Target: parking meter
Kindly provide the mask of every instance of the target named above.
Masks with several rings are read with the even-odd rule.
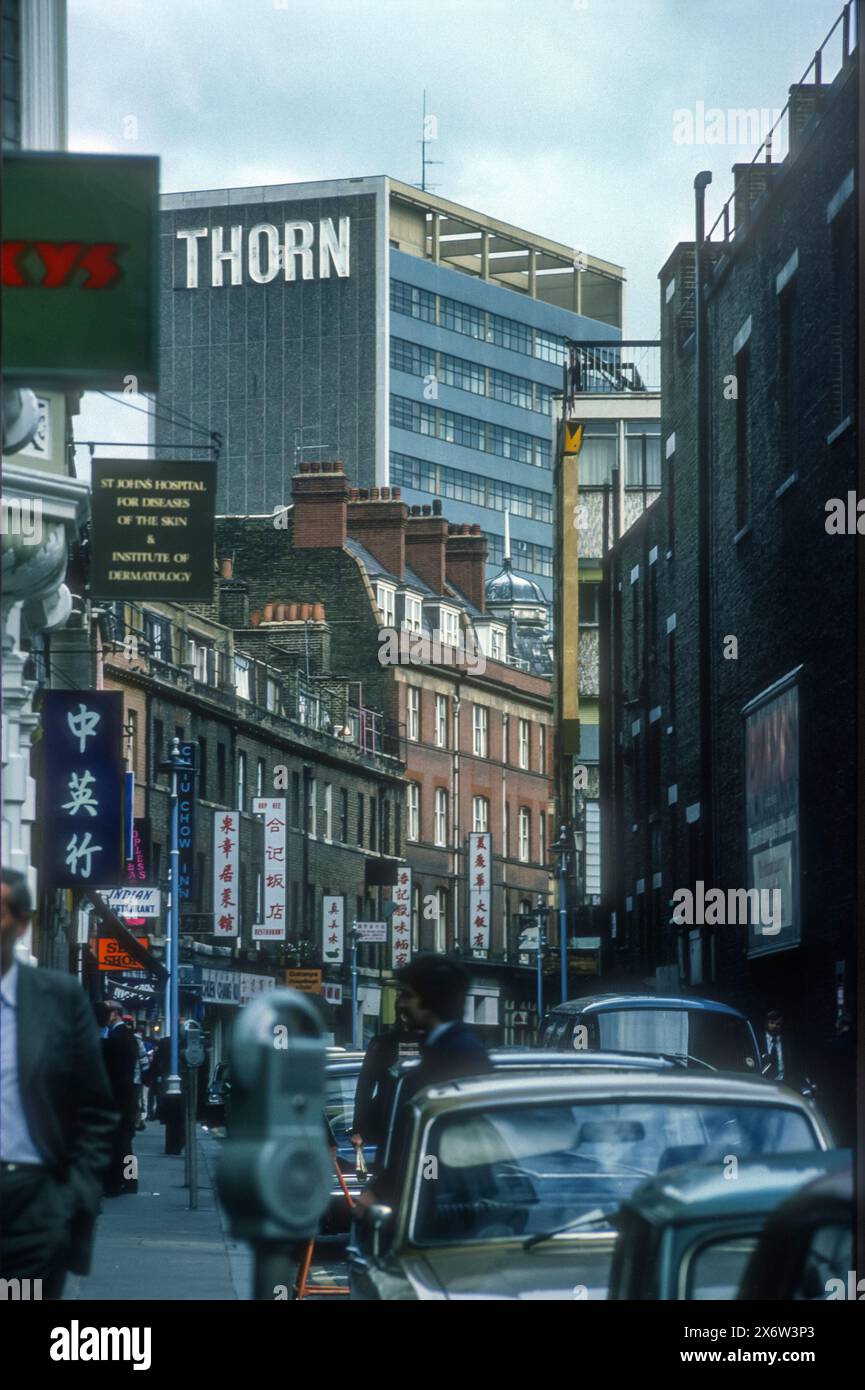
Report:
[[[329,1201],[332,1173],[323,1120],[325,1105],[325,1045],[317,1012],[303,993],[281,988],[268,993],[241,1010],[233,1032],[230,1054],[232,1093],[228,1134],[218,1174],[218,1194],[228,1213],[233,1236],[252,1242],[257,1254],[256,1297],[274,1297],[267,1287],[269,1278],[285,1271],[286,1246],[314,1237]]]
[[[202,1065],[205,1060],[204,1036],[200,1024],[189,1019],[183,1026],[182,1041],[182,1060],[188,1068],[196,1068]]]

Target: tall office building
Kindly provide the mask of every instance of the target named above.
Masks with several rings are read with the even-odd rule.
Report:
[[[201,443],[207,435],[187,432],[186,421],[221,436],[218,510],[224,513],[266,513],[290,500],[290,479],[301,459],[340,457],[353,484],[367,488],[399,486],[409,504],[429,504],[433,495],[447,498],[448,515],[455,523],[480,523],[488,538],[490,574],[498,572],[504,556],[504,512],[510,511],[512,563],[550,592],[552,569],[552,395],[561,389],[569,341],[612,344],[621,337],[622,268],[383,176],[314,183],[172,194],[163,198],[160,408],[178,422],[158,421],[155,442],[167,455],[183,456],[182,444]]]

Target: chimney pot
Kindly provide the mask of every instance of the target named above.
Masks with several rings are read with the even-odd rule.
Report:
[[[391,491],[391,495],[393,500],[400,500],[401,496],[401,487],[394,487]]]
[[[476,535],[481,535],[481,528],[480,524],[476,523],[471,526],[471,534]]]
[[[432,502],[432,514],[438,516],[442,515],[442,504],[440,500],[437,499]]]
[[[381,500],[390,500],[390,487],[383,487],[381,490]]]
[[[229,557],[225,557],[221,563],[221,574],[224,579],[231,579],[233,576],[233,560]]]
[[[251,616],[250,621],[252,627],[256,627],[260,624],[261,620],[261,616],[260,612],[256,610]]]
[[[274,606],[271,602],[265,605],[263,612],[264,621],[269,622],[273,621],[274,613]]]
[[[424,504],[421,509],[421,516],[430,516],[432,513],[432,508],[428,505]]]
[[[323,623],[325,620],[325,611],[324,606],[321,602],[317,602],[312,605],[312,617],[314,621]]]

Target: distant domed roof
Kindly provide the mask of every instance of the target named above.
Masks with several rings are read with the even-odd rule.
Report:
[[[547,600],[539,585],[525,576],[514,573],[509,560],[505,560],[502,571],[487,583],[485,588],[486,604],[529,605],[541,605],[547,608]]]

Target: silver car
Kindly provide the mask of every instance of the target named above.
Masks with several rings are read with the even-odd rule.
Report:
[[[831,1137],[811,1103],[788,1089],[755,1078],[690,1072],[578,1068],[495,1074],[425,1089],[406,1102],[404,1141],[400,1149],[394,1207],[371,1207],[350,1251],[352,1296],[357,1299],[542,1299],[605,1298],[616,1234],[611,1220],[621,1204],[645,1178],[687,1162],[830,1149]]]

